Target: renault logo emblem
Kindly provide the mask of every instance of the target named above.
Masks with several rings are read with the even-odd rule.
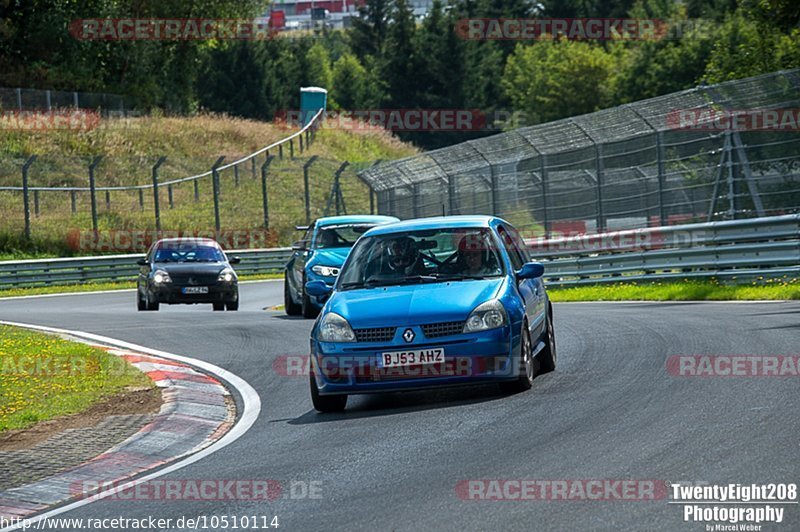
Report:
[[[409,343],[413,341],[415,337],[415,334],[412,329],[408,328],[404,332],[402,336],[406,343]]]

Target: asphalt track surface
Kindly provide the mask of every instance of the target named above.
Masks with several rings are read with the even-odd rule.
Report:
[[[306,378],[278,375],[272,365],[278,355],[306,355],[311,322],[263,309],[282,302],[282,282],[243,284],[240,312],[212,312],[209,306],[162,306],[161,312],[135,312],[133,292],[63,296],[0,301],[0,319],[86,331],[211,362],[245,378],[261,395],[261,417],[243,437],[217,453],[161,479],[275,479],[285,487],[314,481],[321,498],[302,498],[302,490],[268,503],[237,500],[195,502],[102,500],[60,515],[64,518],[172,518],[206,516],[278,515],[281,530],[489,530],[602,530],[625,529],[705,530],[703,523],[684,523],[680,506],[657,501],[478,501],[458,498],[457,482],[472,479],[653,479],[676,482],[747,483],[799,482],[800,478],[800,380],[796,377],[687,378],[670,376],[665,365],[668,356],[690,354],[797,355],[800,348],[800,303],[613,303],[555,304],[555,322],[559,358],[557,371],[537,378],[531,391],[508,397],[492,386],[385,395],[352,397],[344,414],[320,415],[312,411]],[[783,523],[762,530],[800,530],[800,507],[786,506]]]

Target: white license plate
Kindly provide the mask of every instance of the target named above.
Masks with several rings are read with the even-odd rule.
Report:
[[[206,286],[199,286],[197,287],[186,287],[182,288],[182,292],[185,294],[207,294],[208,292],[208,287]]]
[[[411,365],[445,363],[445,354],[443,348],[431,348],[429,349],[423,349],[387,352],[381,353],[378,357],[378,366],[384,368],[412,366]]]

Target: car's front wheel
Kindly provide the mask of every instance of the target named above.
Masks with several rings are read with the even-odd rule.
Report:
[[[516,380],[501,383],[501,388],[508,393],[516,393],[528,390],[532,387],[532,384],[537,372],[536,369],[537,361],[533,355],[533,346],[531,340],[530,333],[527,321],[523,321],[521,336],[520,358],[518,370],[519,374]]]
[[[345,411],[348,395],[320,395],[313,372],[311,370],[309,382],[312,400],[312,404],[317,411],[324,413],[332,413]]]
[[[223,302],[213,302],[212,305],[213,311],[224,311],[225,309],[225,303]]]
[[[294,316],[301,314],[301,305],[296,304],[293,300],[290,293],[290,288],[288,276],[287,272],[284,277],[284,309],[287,315]]]
[[[138,311],[144,311],[148,310],[147,307],[146,301],[141,297],[141,294],[137,288],[136,294],[137,310]]]
[[[225,305],[227,311],[237,311],[239,307],[239,303],[238,298],[237,300],[228,302]]]

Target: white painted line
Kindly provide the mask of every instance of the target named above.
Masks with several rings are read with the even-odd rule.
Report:
[[[261,402],[258,393],[246,381],[229,371],[207,362],[138,345],[91,333],[0,320],[0,324],[21,327],[53,333],[70,335],[117,347],[136,351],[181,362],[201,369],[219,378],[237,390],[242,397],[243,411],[239,420],[220,440],[194,454],[164,468],[113,488],[24,520],[29,526],[34,523],[81,507],[137,485],[173,472],[196,462],[229,445],[245,434],[255,422],[261,412]],[[16,530],[22,527],[22,522],[16,525],[1,529],[0,532]]]
[[[92,291],[68,292],[64,292],[45,294],[30,295],[14,296],[0,297],[0,301],[26,299],[32,299],[67,296],[106,294],[134,292],[137,288],[125,288],[123,289],[102,290]],[[239,284],[249,284],[269,282],[282,282],[283,278],[278,278],[274,279],[252,280],[240,281]]]

